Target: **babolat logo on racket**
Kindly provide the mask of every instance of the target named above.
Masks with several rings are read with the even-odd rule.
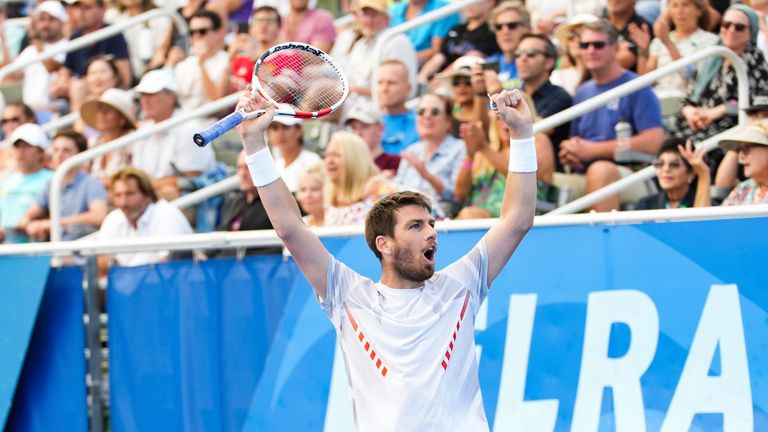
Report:
[[[275,52],[287,49],[298,49],[309,52],[315,55],[321,55],[322,51],[308,45],[301,44],[287,43],[274,48],[274,52]]]

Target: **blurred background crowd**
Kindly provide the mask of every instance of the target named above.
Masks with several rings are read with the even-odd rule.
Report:
[[[310,227],[362,224],[371,205],[392,190],[417,190],[432,198],[438,218],[478,219],[498,217],[508,163],[509,132],[489,110],[489,95],[505,89],[522,88],[538,122],[705,48],[719,45],[731,49],[747,65],[749,127],[723,137],[709,153],[698,144],[737,125],[739,113],[736,70],[727,58],[713,55],[559,126],[536,134],[540,214],[653,165],[655,179],[638,183],[593,205],[595,211],[656,209],[768,203],[768,33],[768,1],[670,0],[478,1],[451,15],[384,39],[385,31],[451,4],[449,0],[288,0],[34,0],[4,2],[0,24],[0,68],[30,60],[45,51],[67,46],[75,40],[157,8],[175,9],[188,23],[188,39],[162,15],[106,39],[3,75],[0,162],[0,240],[9,243],[49,240],[49,203],[51,174],[69,158],[172,119],[245,88],[250,83],[254,60],[266,49],[280,42],[303,41],[330,53],[349,77],[350,94],[342,109],[329,119],[307,121],[277,117],[266,133],[283,178],[296,197]],[[92,235],[105,239],[226,230],[234,231],[272,228],[250,178],[234,131],[207,148],[193,146],[192,135],[228,112],[187,121],[137,140],[73,167],[63,177],[62,219],[64,241]],[[238,175],[237,189],[181,211],[169,202],[225,178]],[[166,259],[167,253],[117,255],[119,264],[134,265]],[[63,128],[46,128],[74,112],[75,121]]]

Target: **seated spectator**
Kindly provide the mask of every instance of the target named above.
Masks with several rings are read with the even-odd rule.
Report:
[[[358,0],[355,11],[356,27],[342,32],[338,37],[330,54],[339,64],[348,77],[349,85],[349,96],[345,103],[345,111],[358,105],[369,105],[371,101],[371,88],[373,81],[375,62],[396,59],[401,61],[408,67],[408,82],[415,87],[418,64],[415,50],[408,37],[400,33],[387,40],[381,49],[379,58],[375,58],[377,41],[390,22],[389,12],[386,0]]]
[[[768,203],[768,128],[764,122],[749,125],[744,129],[723,140],[719,141],[718,145],[725,150],[730,150],[738,152],[739,162],[744,168],[744,175],[748,178],[737,185],[721,205],[743,205]]]
[[[418,62],[423,63],[440,51],[444,39],[451,28],[460,22],[459,14],[453,14],[446,17],[411,30],[406,33],[417,52]],[[449,4],[448,0],[410,0],[406,2],[393,3],[390,7],[390,14],[391,18],[390,27],[394,27],[405,22]]]
[[[9,174],[15,173],[16,167],[15,152],[9,141],[12,134],[20,125],[30,123],[36,123],[34,113],[30,107],[23,103],[9,103],[2,108],[2,116],[0,119],[0,127],[2,128],[4,144],[0,146],[0,185]]]
[[[229,88],[230,57],[224,49],[224,39],[226,31],[218,14],[207,10],[203,10],[194,14],[190,20],[189,29],[191,40],[191,55],[177,64],[174,59],[170,64],[175,67],[175,77],[179,89],[177,93],[180,106],[185,110],[189,111],[225,96]]]
[[[456,217],[458,219],[475,219],[499,217],[506,181],[506,173],[509,161],[509,132],[503,122],[493,121],[498,131],[498,137],[490,146],[480,122],[465,123],[461,125],[461,136],[466,146],[467,152],[456,180],[454,195],[457,201],[463,204],[462,208]]]
[[[97,231],[106,216],[108,211],[106,191],[99,180],[82,171],[81,166],[76,166],[66,173],[62,182],[60,222],[62,227],[61,239],[65,241],[74,240]],[[50,181],[42,190],[35,203],[31,205],[19,223],[18,228],[25,231],[29,238],[39,241],[47,241],[50,233],[51,225],[49,212],[50,192]],[[72,130],[65,130],[57,133],[52,142],[52,154],[51,160],[53,168],[57,168],[66,160],[87,149],[87,140],[80,134]]]
[[[224,231],[237,232],[241,231],[273,229],[263,204],[260,199],[257,189],[254,185],[245,160],[247,154],[242,150],[237,159],[238,189],[228,193],[224,199],[220,221],[215,231]],[[265,247],[249,248],[245,249],[245,255],[280,254],[283,248],[279,247]],[[229,249],[211,250],[205,252],[205,256],[234,256],[237,249]]]
[[[112,202],[116,208],[107,215],[98,234],[98,239],[102,241],[110,240],[191,234],[193,230],[180,210],[164,200],[158,198],[147,175],[141,171],[134,168],[128,167],[115,172],[109,179],[109,191]],[[120,266],[136,266],[160,262],[168,259],[169,251],[147,251],[143,252],[117,253],[114,258]],[[100,267],[106,269],[106,260],[102,259]]]
[[[22,124],[14,130],[9,140],[13,146],[16,157],[17,171],[7,177],[0,185],[0,241],[6,243],[27,243],[29,239],[24,231],[17,228],[24,215],[50,181],[53,172],[46,167],[48,162],[48,156],[47,152],[51,145],[50,141],[44,131],[37,124]]]
[[[709,27],[710,17],[708,2],[704,0],[672,0],[667,5],[666,11],[653,27],[656,37],[651,40],[650,32],[630,24],[630,32],[638,48],[637,71],[642,74],[652,71],[696,52],[707,47],[716,45],[718,41],[718,36],[705,30]],[[668,94],[683,95],[696,69],[695,66],[682,71],[662,77],[654,85],[657,94]]]
[[[135,107],[131,94],[123,90],[113,88],[105,91],[100,98],[86,102],[81,108],[80,115],[86,125],[98,131],[100,135],[89,140],[89,149],[107,143],[131,133],[136,128]],[[91,174],[106,183],[111,175],[121,169],[131,165],[131,151],[127,145],[118,149],[99,156],[93,159],[91,166]]]
[[[485,88],[485,82],[474,84],[472,78],[472,69],[475,64],[479,68],[483,61],[483,58],[472,56],[464,56],[455,61],[447,71],[435,77],[445,82],[446,86],[450,88],[454,103],[452,111],[453,117],[459,122],[463,122],[480,120],[486,125],[488,124],[487,115],[487,92]],[[458,129],[453,133],[458,135]],[[482,84],[478,88],[477,84]]]
[[[216,169],[215,155],[212,146],[197,148],[191,145],[190,131],[203,130],[207,125],[199,119],[193,119],[152,135],[133,144],[131,165],[143,171],[152,179],[154,189],[161,198],[169,201],[179,197],[183,189],[193,189],[190,179]],[[140,103],[144,118],[140,126],[145,128],[183,114],[183,110],[177,107],[177,95],[178,87],[173,76],[167,70],[154,70],[146,73],[135,90],[140,96]]]
[[[322,160],[316,153],[303,149],[303,135],[302,120],[297,118],[280,116],[276,116],[267,129],[267,136],[275,154],[275,161],[283,179],[291,192],[295,193],[298,189],[298,181],[302,173],[311,165]]]
[[[713,56],[705,61],[688,93],[681,111],[676,120],[677,128],[671,132],[676,138],[689,139],[696,143],[722,132],[736,125],[738,120],[737,94],[738,90],[735,69],[722,56]],[[720,33],[723,45],[738,54],[746,65],[749,82],[750,94],[754,94],[757,90],[768,87],[768,64],[762,53],[755,45],[758,28],[758,15],[750,8],[743,5],[737,5],[729,8],[724,15]],[[708,154],[708,162],[712,170],[716,171],[723,154],[722,149],[715,149]]]
[[[161,59],[165,54],[164,40],[172,25],[172,20],[167,17],[157,17],[143,23],[139,26],[132,27],[124,33],[126,40],[133,77],[137,79],[142,77],[151,61],[155,59],[154,67],[162,65]],[[106,20],[111,24],[116,24],[157,8],[152,0],[116,0],[115,9],[108,10]]]
[[[119,80],[121,87],[126,88],[132,83],[132,75],[127,44],[122,34],[118,34],[111,37],[74,51],[67,53],[63,66],[51,90],[52,97],[56,98],[74,95],[78,101],[86,100],[86,87],[82,79],[86,74],[90,59],[102,55],[110,55],[115,59],[115,63],[119,72]],[[104,0],[67,0],[66,2],[72,8],[77,9],[78,19],[74,22],[79,26],[70,36],[70,41],[101,29],[107,26],[104,21],[105,7]]]
[[[426,94],[421,98],[417,112],[417,129],[420,140],[401,153],[402,159],[394,181],[404,190],[411,190],[423,193],[432,199],[434,203],[444,202],[446,207],[453,207],[455,203],[453,189],[463,161],[466,155],[466,150],[463,142],[450,134],[453,122],[451,114],[451,105],[449,101],[435,94]]]
[[[374,178],[379,174],[379,170],[374,163],[367,146],[363,139],[352,133],[344,131],[340,131],[333,134],[326,149],[324,158],[327,175],[325,198],[328,205],[324,212],[324,226],[362,225],[368,212],[374,203],[384,195],[393,191],[394,187],[382,190],[378,187],[387,185]]]
[[[328,11],[309,7],[309,0],[289,0],[290,6],[290,12],[284,17],[280,31],[280,39],[286,41],[292,41],[306,43],[310,44],[328,53],[335,42],[336,34],[333,24],[333,17]]]
[[[497,93],[504,89],[519,88],[518,75],[515,60],[515,55],[521,36],[530,30],[530,16],[523,3],[516,1],[503,1],[492,10],[489,20],[489,24],[495,33],[497,43],[501,52],[486,58],[486,63],[498,63],[498,69],[485,72],[488,92],[492,94]]]
[[[121,85],[118,69],[113,59],[108,56],[97,56],[90,60],[84,80],[86,89],[85,93],[79,94],[74,93],[70,95],[70,108],[74,111],[79,111],[83,103],[87,100],[91,100],[100,98],[106,90],[121,87]],[[75,121],[74,129],[81,132],[89,139],[99,134],[98,131],[86,127],[82,118]]]
[[[281,23],[281,17],[277,10],[270,6],[260,6],[254,10],[248,32],[236,34],[228,50],[231,60],[232,74],[231,83],[231,90],[243,90],[251,82],[254,62],[261,54],[279,42],[279,31]]]
[[[381,63],[378,70],[377,79],[377,94],[384,127],[382,139],[382,146],[384,151],[389,154],[397,154],[410,145],[418,141],[419,137],[416,131],[416,113],[406,107],[406,102],[412,87],[409,83],[407,66],[398,60],[390,60]]]
[[[615,125],[621,121],[630,123],[633,135],[629,139],[629,151],[651,154],[656,154],[664,138],[659,102],[649,86],[589,113],[571,122],[571,138],[561,142],[559,156],[562,164],[574,170],[577,174],[563,174],[555,173],[554,182],[556,186],[569,188],[574,199],[614,182],[632,173],[631,169],[616,163],[614,156],[619,145],[616,138]],[[638,75],[622,68],[618,61],[618,34],[608,22],[603,20],[583,26],[580,43],[582,58],[593,78],[580,87],[574,98],[574,105],[634,79]],[[647,193],[645,185],[640,184],[621,192],[621,202],[635,202]],[[619,210],[620,196],[613,196],[592,206],[597,211]]]
[[[589,78],[589,74],[581,58],[579,43],[581,30],[584,24],[598,21],[598,18],[590,14],[577,14],[568,19],[565,25],[561,26],[556,33],[556,37],[560,45],[562,53],[557,69],[551,73],[551,78],[552,83],[567,90],[569,94],[574,95],[578,87]]]
[[[556,50],[554,45],[547,37],[530,33],[523,35],[519,43],[516,55],[516,63],[520,79],[522,80],[524,92],[531,97],[538,119],[543,119],[571,107],[572,103],[572,98],[566,90],[551,83],[549,77],[556,62]],[[569,136],[569,122],[547,132],[552,144],[552,152],[555,156],[559,152],[560,143]],[[562,171],[562,165],[557,164],[556,171]],[[543,168],[540,163],[539,169]]]
[[[647,52],[639,52],[638,47],[632,36],[630,29],[635,29],[636,34],[640,29],[649,33],[649,39],[653,39],[654,35],[652,26],[646,20],[636,13],[635,8],[636,0],[625,0],[623,1],[607,1],[605,4],[605,12],[603,16],[614,28],[618,34],[618,49],[617,58],[622,68],[632,71],[637,71],[637,62],[639,54],[647,56]]]
[[[710,171],[704,160],[704,149],[700,147],[694,150],[689,140],[685,144],[676,138],[670,138],[662,145],[653,164],[656,171],[656,175],[661,191],[656,194],[642,198],[634,205],[634,210],[704,207],[710,205]]]
[[[304,174],[299,178],[299,190],[296,195],[299,204],[302,212],[306,214],[303,218],[307,226],[312,227],[317,227],[324,226],[325,201],[324,198],[324,188],[327,181],[327,175],[323,163],[317,163],[310,166]]]
[[[368,146],[371,155],[377,167],[382,171],[388,171],[393,174],[396,173],[401,159],[400,155],[385,153],[382,149],[382,136],[384,129],[379,113],[366,106],[358,106],[348,114],[345,124],[354,133],[362,138]]]
[[[467,55],[485,57],[501,52],[488,23],[488,19],[491,11],[495,5],[495,0],[484,0],[465,7],[462,11],[466,22],[458,24],[451,28],[441,46],[440,51],[430,58],[421,68],[418,79],[419,84],[426,84],[430,81],[431,77],[453,63],[459,58]]]

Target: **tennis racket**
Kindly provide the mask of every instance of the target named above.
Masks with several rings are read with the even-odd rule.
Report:
[[[341,69],[327,53],[306,43],[290,42],[277,45],[264,52],[255,63],[252,78],[253,91],[257,91],[266,101],[276,107],[275,115],[310,119],[317,118],[333,113],[342,105],[349,92],[347,80]],[[262,110],[247,113],[238,110],[218,121],[203,131],[194,134],[193,141],[202,148],[246,119],[261,116],[266,111]]]

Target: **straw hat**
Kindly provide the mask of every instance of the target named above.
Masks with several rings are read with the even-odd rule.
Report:
[[[586,13],[580,13],[570,17],[565,23],[556,30],[555,35],[562,47],[567,47],[568,35],[576,29],[587,24],[599,21],[600,19],[594,15]]]
[[[743,129],[719,141],[718,146],[727,150],[734,150],[738,148],[739,144],[743,143],[750,144],[768,146],[768,129],[765,124],[750,124]]]
[[[130,125],[135,129],[137,124],[136,119],[136,108],[131,94],[127,91],[115,88],[111,88],[106,90],[98,99],[91,100],[83,104],[80,110],[81,117],[88,126],[95,128],[95,119],[96,113],[100,105],[106,105],[120,112]]]

